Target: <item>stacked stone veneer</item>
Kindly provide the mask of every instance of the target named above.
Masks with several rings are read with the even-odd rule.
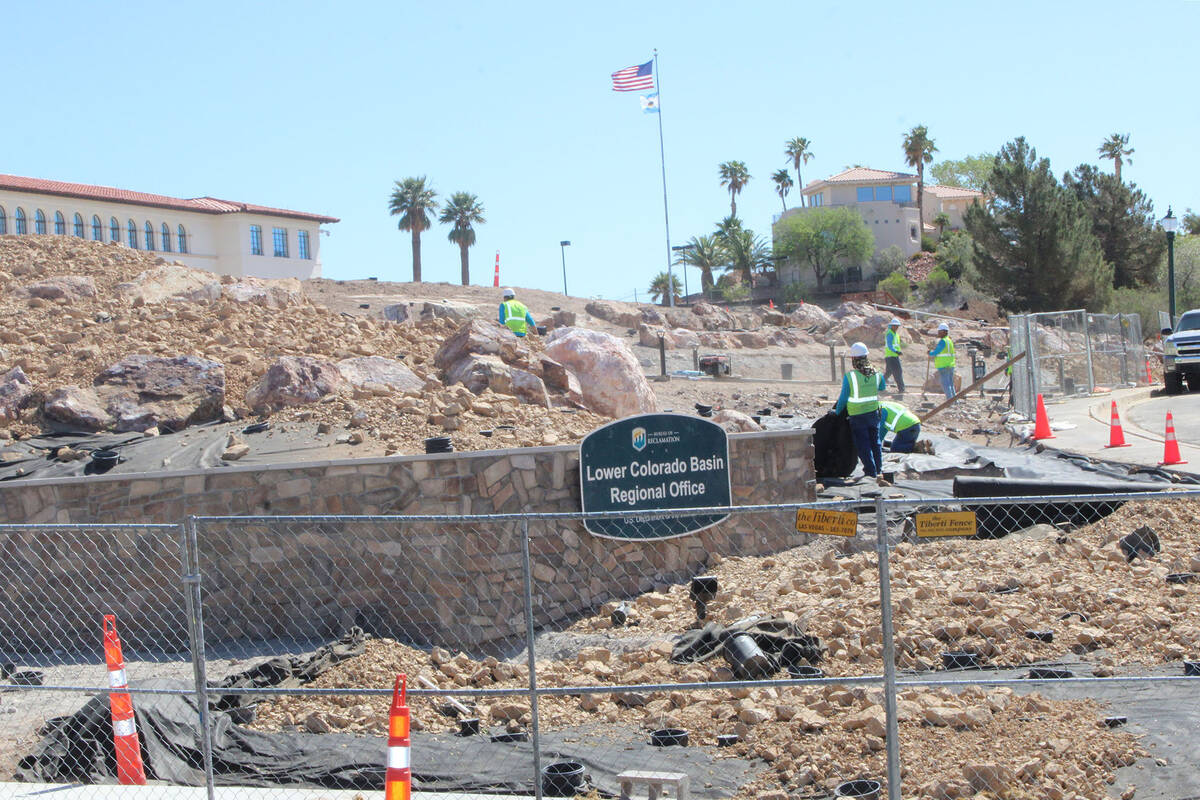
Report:
[[[620,542],[593,537],[572,519],[346,520],[273,518],[282,515],[431,515],[546,514],[579,511],[578,448],[567,446],[259,467],[238,467],[158,475],[106,476],[0,484],[0,522],[83,525],[87,528],[1,528],[0,638],[24,642],[39,620],[50,619],[59,649],[74,641],[93,647],[101,613],[119,613],[135,648],[181,641],[181,540],[178,530],[146,528],[147,523],[177,523],[189,516],[250,516],[254,519],[200,521],[197,532],[206,634],[209,642],[279,638],[305,642],[334,635],[353,624],[420,643],[474,650],[499,650],[524,635],[522,549],[523,524],[529,528],[536,622],[541,625],[562,621],[610,600],[650,589],[656,582],[678,580],[702,569],[710,554],[764,554],[801,543],[791,512],[741,514],[698,534],[656,542]],[[805,502],[815,498],[811,431],[785,431],[730,436],[732,497],[738,505]],[[100,529],[98,523],[125,523],[132,527]]]

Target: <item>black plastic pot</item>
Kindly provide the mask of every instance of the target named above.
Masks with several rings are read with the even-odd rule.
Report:
[[[853,798],[857,800],[879,800],[882,788],[880,781],[865,779],[860,779],[841,783],[835,789],[835,798]]]
[[[823,670],[818,667],[806,665],[789,665],[787,668],[789,676],[798,679],[813,679],[825,677]]]
[[[490,429],[484,429],[479,431],[480,435],[484,436],[485,438],[489,438],[493,435],[493,431]]]
[[[426,454],[453,452],[453,447],[451,437],[432,437],[424,440]]]
[[[536,330],[539,336],[545,336],[547,332],[547,326],[536,326]]]
[[[789,669],[806,664],[817,664],[821,657],[821,650],[819,638],[807,636],[799,640],[795,639],[789,640],[784,643],[779,654],[779,660],[781,665]]]
[[[980,666],[977,654],[969,651],[948,651],[942,653],[943,668],[948,670],[951,669],[978,669]]]
[[[716,737],[717,747],[728,747],[737,743],[741,738],[736,734],[721,734]]]
[[[621,603],[618,607],[613,610],[610,616],[610,619],[613,627],[624,627],[628,622],[628,616],[629,608],[626,603]]]
[[[757,415],[752,415],[751,417],[752,421],[756,423],[757,424],[761,424],[761,416]]]
[[[726,640],[723,650],[724,656],[737,680],[755,680],[768,678],[776,672],[777,666],[771,657],[764,653],[752,637],[745,633],[739,633]]]
[[[251,434],[263,432],[269,430],[271,426],[270,422],[264,422],[254,423],[243,428],[242,433],[245,434]]]
[[[571,797],[584,787],[586,780],[584,773],[584,767],[580,762],[554,762],[545,766],[542,770],[541,782],[543,795],[554,797]]]
[[[1109,728],[1115,728],[1126,724],[1129,719],[1125,716],[1107,716],[1103,721],[1105,726]]]
[[[1066,679],[1075,677],[1070,670],[1050,668],[1039,668],[1035,667],[1030,669],[1027,679],[1043,680],[1046,679]]]
[[[774,410],[769,407],[764,407],[766,408],[760,409],[757,413],[761,416],[771,416]]]
[[[1030,630],[1025,632],[1026,639],[1027,638],[1043,642],[1052,642],[1054,638],[1054,633],[1050,630],[1044,630],[1038,631]]]
[[[459,719],[459,736],[471,736],[480,734],[480,720],[477,718]]]
[[[529,733],[526,731],[517,731],[513,732],[506,732],[490,736],[490,742],[506,743],[525,742],[529,740]]]
[[[1142,526],[1120,539],[1118,543],[1127,560],[1131,562],[1137,557],[1149,558],[1158,554],[1161,550],[1161,542],[1155,531],[1148,526]]]
[[[695,406],[698,415],[702,417],[711,417],[713,409],[712,405],[708,405],[697,403]]]
[[[1181,573],[1171,573],[1167,575],[1165,579],[1168,584],[1183,584],[1195,581],[1197,577],[1196,573],[1188,572]]]
[[[91,452],[91,461],[98,468],[110,468],[118,463],[120,459],[120,455],[117,451],[109,449],[98,449]]]
[[[1088,623],[1088,616],[1080,612],[1067,612],[1059,616],[1059,620],[1068,620],[1074,617],[1078,618],[1079,622],[1084,623]]]
[[[689,735],[687,729],[675,728],[666,728],[657,730],[651,732],[651,744],[658,747],[677,746],[687,746],[689,742]]]
[[[717,576],[704,575],[702,576],[696,576],[691,579],[689,590],[689,595],[692,600],[706,602],[713,600],[717,596],[719,585]]]
[[[1200,677],[1200,661],[1184,661],[1183,665],[1184,667],[1184,676]]]

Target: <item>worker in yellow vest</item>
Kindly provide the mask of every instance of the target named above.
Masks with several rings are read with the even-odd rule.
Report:
[[[901,361],[902,345],[900,338],[900,330],[901,322],[899,318],[893,317],[888,324],[885,334],[884,353],[885,368],[884,373],[885,378],[894,380],[899,395],[903,395],[905,388]]]
[[[511,288],[504,288],[503,293],[503,301],[499,307],[499,323],[508,327],[517,337],[524,337],[529,329],[536,331],[536,322],[525,305],[515,299],[515,291]]]
[[[921,420],[911,410],[897,402],[880,400],[880,415],[879,438],[881,447],[887,434],[891,432],[894,436],[889,448],[891,452],[909,453],[920,449],[915,447],[917,445],[921,429]]]
[[[874,369],[868,358],[868,348],[863,342],[855,342],[849,349],[852,368],[844,374],[840,395],[834,409],[835,413],[840,414],[845,411],[865,475],[883,486],[890,485],[881,474],[882,453],[878,430],[880,423],[879,394],[886,386],[885,377]]]
[[[956,362],[954,344],[949,335],[949,325],[943,322],[937,327],[939,338],[933,349],[927,354],[934,359],[934,366],[937,371],[945,396],[949,399],[955,397],[954,377]]]

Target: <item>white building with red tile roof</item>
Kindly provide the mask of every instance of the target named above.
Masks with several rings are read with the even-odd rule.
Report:
[[[184,199],[106,187],[0,174],[0,235],[52,235],[73,236],[97,242],[114,242],[223,275],[307,279],[321,276],[320,225],[339,222],[334,217],[206,197]]]

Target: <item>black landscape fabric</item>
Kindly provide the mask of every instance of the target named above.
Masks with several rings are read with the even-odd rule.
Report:
[[[821,478],[849,476],[854,470],[857,463],[857,452],[850,429],[848,421],[845,416],[835,414],[831,411],[813,423],[814,466],[816,477]]]
[[[675,640],[670,660],[675,663],[686,663],[701,662],[721,654],[728,639],[739,633],[748,633],[764,653],[776,657],[789,642],[793,643],[800,656],[815,666],[823,656],[823,648],[819,638],[805,633],[797,623],[782,617],[751,617],[726,626],[715,623],[710,623],[699,629],[688,630]]]

